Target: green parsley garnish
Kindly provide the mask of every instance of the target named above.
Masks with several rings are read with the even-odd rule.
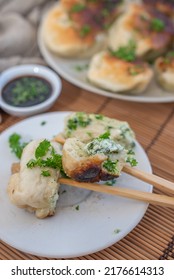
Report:
[[[41,173],[42,176],[47,177],[51,176],[50,171],[48,170],[43,170]]]
[[[95,114],[95,118],[98,120],[103,120],[104,116],[101,114]]]
[[[103,166],[108,172],[113,173],[117,172],[118,170],[117,171],[117,166],[118,160],[116,161],[112,161],[108,159],[107,161],[104,161]]]
[[[129,46],[120,47],[118,50],[114,51],[110,50],[111,55],[121,59],[125,61],[132,62],[135,60],[136,56],[136,46],[134,41],[130,41],[128,45]]]
[[[15,133],[13,133],[9,138],[9,145],[11,149],[12,153],[14,153],[17,157],[18,158],[20,159],[24,148],[28,143],[21,143],[21,136],[19,134]]]
[[[30,77],[22,77],[15,80],[17,81],[13,83],[14,87],[13,85],[10,90],[11,94],[10,93],[10,98],[8,101],[11,105],[19,107],[24,107],[28,106],[35,105],[42,102],[48,98],[50,94],[50,86],[48,83],[44,83],[40,78]]]
[[[87,64],[83,65],[77,65],[74,67],[76,71],[80,71],[78,72],[83,71],[87,69],[88,69],[89,65],[90,64]]]
[[[126,162],[130,163],[130,164],[132,167],[137,166],[138,163],[136,159],[134,158],[128,157],[126,161]]]
[[[106,128],[109,130],[115,128],[112,126],[107,126]]]
[[[77,3],[78,4],[74,4],[72,7],[70,12],[75,13],[76,13],[80,12],[86,8],[87,7],[83,4]]]
[[[41,126],[44,126],[46,123],[46,121],[42,121],[41,124]]]
[[[42,141],[36,149],[35,154],[36,159],[42,157],[46,155],[51,145],[51,143],[47,140],[46,139]]]
[[[135,152],[134,151],[130,149],[131,150],[128,150],[127,154],[130,155],[135,155]]]
[[[84,24],[80,30],[80,35],[83,37],[87,36],[90,32],[91,30],[91,26],[90,26],[86,24],[85,26]]]
[[[33,159],[32,159],[27,163],[27,167],[32,169],[33,168],[37,166],[40,167],[49,167],[55,169],[60,169],[58,170],[63,171],[62,162],[62,156],[58,154],[55,154],[50,157],[46,158],[45,160],[41,158]]]
[[[63,169],[62,162],[62,155],[56,153],[54,149],[49,141],[45,139],[45,140],[42,141],[36,149],[35,154],[35,159],[31,159],[27,164],[27,167],[31,169],[35,167],[39,167],[42,168],[47,167],[60,170],[60,171],[63,176],[67,176],[66,175]],[[40,173],[44,176],[50,176],[48,172],[50,171],[47,171],[44,170]],[[49,150],[51,151],[51,156],[46,158],[47,159],[43,159],[44,155],[45,157],[46,155]]]
[[[162,20],[158,18],[153,18],[151,21],[151,25],[150,26],[153,31],[160,32],[164,30],[165,26],[165,22]]]
[[[79,113],[76,113],[74,117],[68,120],[67,124],[67,128],[71,130],[76,130],[78,126],[79,127],[84,127],[88,126],[91,122],[91,120],[88,115],[82,112],[77,112]]]
[[[115,229],[114,232],[114,234],[118,234],[121,230],[119,229]]]
[[[112,180],[107,181],[105,184],[109,186],[111,186],[115,185],[116,181],[116,179],[112,179]]]
[[[110,132],[108,131],[98,137],[97,139],[110,139]]]
[[[78,212],[79,210],[79,206],[78,204],[75,208]]]

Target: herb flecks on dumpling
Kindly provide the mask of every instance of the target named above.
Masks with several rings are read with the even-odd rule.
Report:
[[[155,71],[157,80],[160,86],[167,91],[172,92],[174,92],[174,51],[169,51],[165,56],[161,57],[158,58],[155,62]]]

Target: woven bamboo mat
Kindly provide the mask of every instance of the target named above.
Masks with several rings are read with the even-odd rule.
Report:
[[[108,116],[128,121],[135,132],[139,141],[146,151],[149,157],[155,174],[170,180],[174,181],[174,130],[174,104],[148,104],[128,102],[116,100],[93,94],[87,92],[79,89],[63,80],[63,92],[56,104],[51,109],[51,111],[65,111],[69,110],[76,111],[84,111],[104,114]],[[144,260],[157,260],[159,259],[174,260],[174,210],[150,205],[145,215],[136,228],[120,241],[112,246],[97,253],[73,259],[86,260],[114,260],[135,260],[139,259]],[[23,253],[9,246],[3,242],[0,242],[0,259],[47,259]],[[3,122],[0,126],[0,132],[22,119],[9,116],[3,112]],[[154,192],[161,193],[155,189]]]

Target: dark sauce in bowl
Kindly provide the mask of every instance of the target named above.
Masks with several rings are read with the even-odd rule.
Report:
[[[45,101],[51,96],[52,92],[52,87],[50,83],[45,79],[37,76],[21,76],[9,81],[3,88],[2,91],[2,97],[5,102],[10,105],[16,107],[28,107],[39,104]]]

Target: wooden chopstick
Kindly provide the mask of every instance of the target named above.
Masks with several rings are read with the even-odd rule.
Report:
[[[174,208],[174,197],[170,197],[168,196],[151,193],[134,190],[121,187],[112,187],[105,185],[101,185],[93,183],[87,183],[79,182],[69,179],[64,178],[60,178],[58,183],[69,185],[76,187],[90,190],[104,193],[128,198],[142,201],[161,206],[164,206]],[[19,163],[14,163],[12,166],[12,172],[13,174],[20,171],[20,167]]]
[[[151,184],[156,187],[162,191],[166,192],[170,194],[174,194],[174,183],[160,177],[153,174],[150,174],[145,172],[141,170],[136,169],[135,167],[131,167],[127,165],[125,167],[124,165],[123,172],[124,172],[139,179],[143,181]],[[57,135],[54,139],[54,140],[63,145],[65,142],[65,140],[61,135]]]
[[[145,182],[149,183],[153,185],[162,191],[164,191],[171,194],[174,194],[174,183],[160,177],[153,174],[150,174],[136,168],[125,165],[123,169],[123,173],[124,172],[137,178]]]
[[[174,197],[170,197],[168,196],[151,193],[125,188],[116,186],[113,187],[105,185],[101,185],[94,183],[85,183],[79,182],[69,179],[64,178],[60,178],[58,183],[74,186],[74,187],[86,189],[90,190],[107,194],[119,196],[137,200],[149,203],[156,205],[174,208]]]

